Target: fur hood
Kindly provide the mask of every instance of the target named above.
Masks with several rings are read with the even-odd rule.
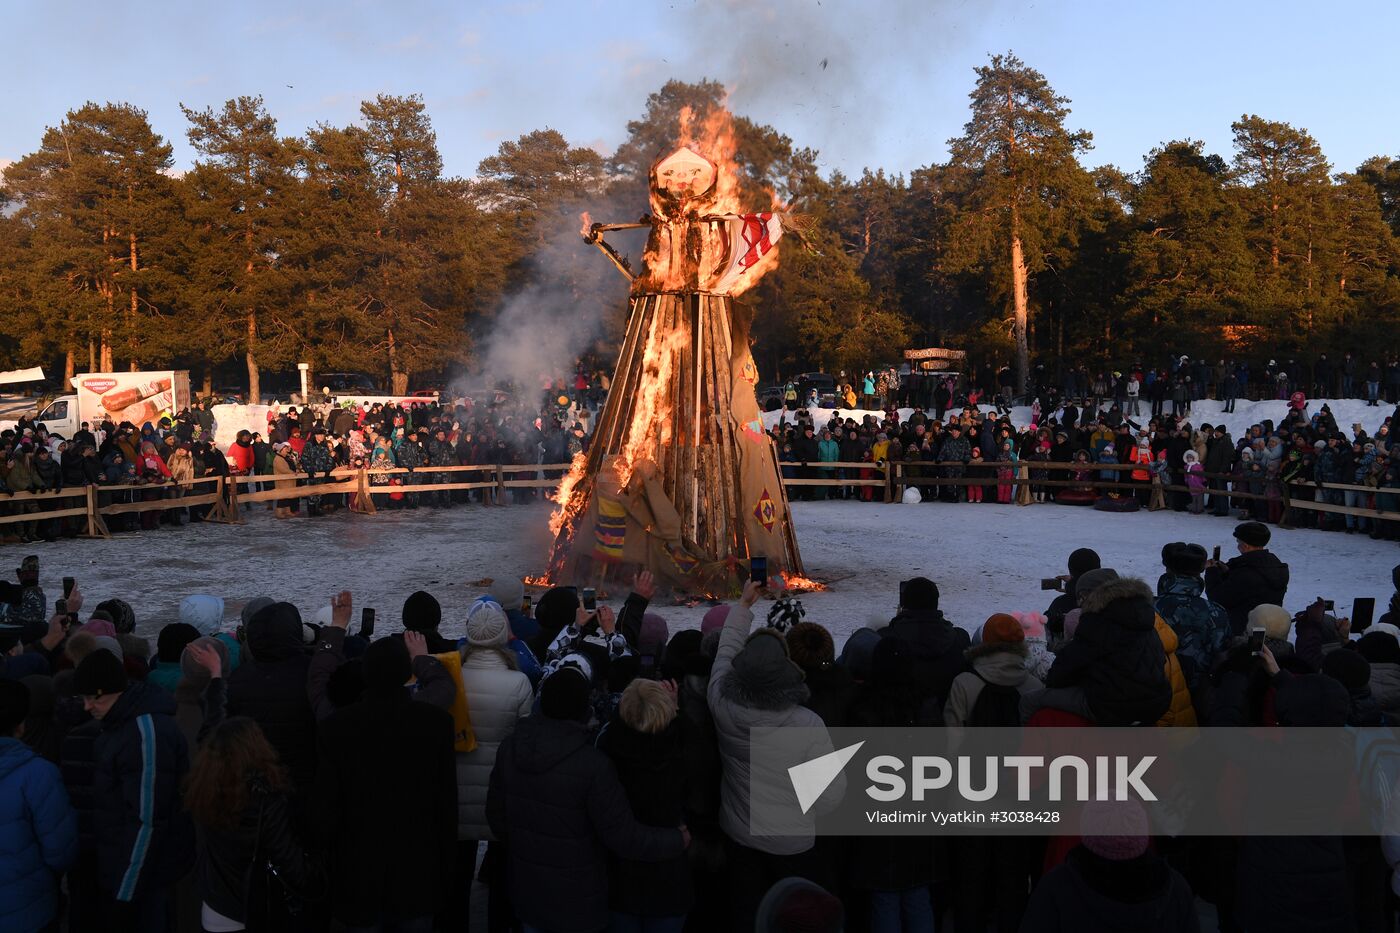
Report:
[[[998,654],[1013,654],[1024,660],[1029,657],[1030,650],[1026,643],[1022,642],[1003,642],[987,644],[981,643],[973,646],[964,651],[964,656],[969,662]]]
[[[1143,600],[1149,603],[1153,603],[1153,593],[1149,586],[1139,578],[1121,577],[1110,581],[1096,588],[1082,599],[1079,606],[1084,614],[1101,612],[1114,602],[1120,600]]]

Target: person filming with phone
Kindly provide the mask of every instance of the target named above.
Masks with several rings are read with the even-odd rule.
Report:
[[[1283,605],[1289,581],[1289,567],[1268,549],[1271,534],[1267,525],[1251,521],[1238,524],[1233,531],[1240,555],[1222,564],[1218,555],[1206,564],[1205,579],[1207,596],[1226,610],[1230,617],[1232,635],[1244,635],[1250,610],[1261,604]]]

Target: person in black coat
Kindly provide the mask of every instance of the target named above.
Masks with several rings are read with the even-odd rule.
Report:
[[[1206,593],[1210,600],[1222,606],[1229,613],[1233,635],[1243,634],[1247,626],[1249,612],[1260,604],[1283,605],[1289,581],[1289,568],[1267,549],[1270,538],[1270,529],[1260,522],[1242,522],[1233,531],[1241,555],[1223,564],[1217,561],[1209,561],[1205,574]]]
[[[1062,688],[1082,688],[1084,701],[1096,724],[1104,726],[1153,725],[1169,710],[1173,691],[1165,673],[1166,655],[1156,631],[1152,590],[1141,580],[1117,577],[1111,570],[1103,569],[1087,575],[1078,588],[1081,616],[1073,638],[1061,647],[1046,678],[1047,694]],[[1085,592],[1084,584],[1092,575],[1114,575]]]
[[[451,890],[456,858],[457,794],[453,716],[427,703],[414,702],[405,686],[412,675],[411,660],[403,639],[385,638],[372,643],[361,658],[364,698],[322,721],[317,742],[317,782],[310,804],[312,832],[329,856],[331,914],[349,927],[429,928]]]
[[[1054,599],[1046,611],[1047,623],[1047,630],[1053,637],[1055,644],[1062,636],[1065,616],[1077,607],[1076,588],[1080,577],[1087,572],[1101,568],[1101,560],[1097,552],[1089,548],[1078,548],[1070,554],[1067,564],[1069,575],[1059,577],[1063,587],[1061,594]],[[1069,462],[1070,457],[1066,456],[1063,462]]]
[[[310,791],[316,764],[315,752],[316,724],[307,690],[309,659],[303,644],[303,630],[299,611],[291,604],[283,602],[264,607],[250,619],[245,630],[245,659],[228,678],[227,711],[229,716],[248,716],[258,723],[291,777],[295,791],[293,797],[299,812],[302,797]]]
[[[925,698],[936,698],[939,704],[946,699],[953,680],[965,667],[963,652],[971,645],[968,633],[946,620],[938,607],[939,592],[934,582],[919,576],[902,584],[899,612],[884,629],[879,630],[880,637],[900,639],[908,644],[915,658],[916,679],[922,686]]]
[[[90,927],[92,903],[83,904],[83,921],[69,928],[137,931],[165,929],[169,919],[171,886],[187,871],[193,848],[192,830],[179,807],[179,787],[189,764],[186,743],[174,719],[175,701],[168,692],[143,682],[129,683],[121,660],[105,649],[95,650],[85,657],[74,672],[72,687],[93,719],[65,744],[62,771],[79,818],[80,850],[90,844],[100,920]],[[92,893],[85,879],[82,896]]]
[[[677,699],[675,685],[638,678],[623,691],[616,714],[596,740],[596,746],[613,762],[634,816],[645,826],[673,828],[684,824],[687,783],[681,724],[677,718]],[[684,853],[663,861],[640,861],[612,856],[609,860],[609,905],[612,912],[636,921],[670,917],[678,927],[693,905],[692,875]]]
[[[545,933],[596,933],[609,923],[607,853],[635,861],[668,862],[682,856],[688,840],[684,829],[646,826],[636,820],[611,760],[590,742],[586,726],[591,685],[579,667],[566,665],[545,678],[540,688],[540,713],[523,719],[499,749],[488,790],[487,819],[493,833],[508,844],[508,884],[515,913],[522,922]]]

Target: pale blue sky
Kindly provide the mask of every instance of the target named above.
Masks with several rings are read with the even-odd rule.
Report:
[[[1397,0],[1318,2],[967,0],[662,0],[656,3],[396,0],[320,2],[83,2],[9,0],[3,6],[7,39],[0,69],[7,91],[0,112],[0,163],[35,149],[44,128],[87,99],[128,101],[149,111],[154,127],[174,143],[179,168],[191,160],[179,103],[203,108],[239,94],[263,94],[284,135],[299,134],[316,121],[343,124],[356,120],[358,102],[379,92],[424,94],[449,173],[467,175],[505,139],[550,125],[574,142],[610,151],[664,79],[712,77],[733,87],[733,107],[820,151],[823,166],[857,174],[864,165],[902,172],[946,158],[946,142],[965,122],[974,68],[993,51],[1013,50],[1072,100],[1072,125],[1093,131],[1096,146],[1085,162],[1139,169],[1145,152],[1167,138],[1202,137],[1210,150],[1229,155],[1231,121],[1247,111],[1308,128],[1338,170],[1349,170],[1372,154],[1400,155],[1400,96],[1394,68],[1400,11]]]

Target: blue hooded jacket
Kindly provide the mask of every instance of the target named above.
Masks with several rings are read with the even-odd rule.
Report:
[[[17,933],[33,933],[47,926],[55,916],[58,874],[74,862],[78,851],[77,819],[58,769],[15,738],[0,738],[0,929]]]

